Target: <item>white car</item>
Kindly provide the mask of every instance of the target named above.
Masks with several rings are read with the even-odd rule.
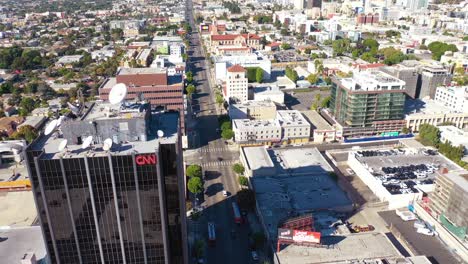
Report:
[[[430,229],[426,228],[418,228],[416,232],[422,234],[429,236],[433,236],[435,235],[434,232],[433,233]]]
[[[223,190],[222,193],[224,197],[227,197],[228,196],[228,192],[225,190]]]
[[[349,169],[346,169],[347,173],[351,175],[354,175],[355,174],[353,170],[351,168],[347,168]]]

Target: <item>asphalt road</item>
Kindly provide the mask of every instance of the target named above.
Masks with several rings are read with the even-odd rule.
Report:
[[[190,41],[188,69],[194,74],[194,81],[198,91],[193,97],[195,104],[195,109],[198,113],[195,119],[194,136],[196,149],[187,151],[184,158],[187,164],[201,164],[205,173],[205,191],[204,198],[200,197],[201,204],[204,208],[202,216],[192,228],[200,236],[207,242],[207,222],[214,222],[216,227],[216,245],[212,247],[206,247],[205,262],[214,264],[221,263],[250,263],[251,259],[248,247],[248,224],[238,225],[234,223],[232,203],[235,199],[235,195],[239,189],[236,176],[232,170],[232,164],[236,162],[239,154],[235,148],[230,147],[221,139],[218,130],[218,110],[215,105],[214,96],[209,80],[209,70],[206,59],[194,21],[192,12],[193,0],[187,0],[187,8],[188,20],[193,30],[190,36]],[[226,198],[222,194],[222,190],[226,190],[230,195]],[[233,229],[235,236],[230,236]]]
[[[428,256],[431,260],[432,263],[436,263],[443,264],[448,263],[453,264],[460,263],[445,246],[441,243],[437,237],[432,237],[417,233],[415,228],[413,227],[414,221],[403,222],[396,214],[395,211],[386,211],[379,213],[381,217],[385,220],[387,224],[392,226],[392,228],[396,229],[411,246],[416,252],[415,253]]]

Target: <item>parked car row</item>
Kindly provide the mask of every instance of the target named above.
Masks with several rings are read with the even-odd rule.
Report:
[[[404,154],[405,152],[404,150],[396,149],[394,150],[387,150],[383,151],[377,150],[372,150],[358,151],[356,152],[358,157],[364,157],[383,156],[391,156]]]

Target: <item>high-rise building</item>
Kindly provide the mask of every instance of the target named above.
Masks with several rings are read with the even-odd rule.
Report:
[[[443,85],[449,85],[452,79],[452,77],[448,70],[441,66],[430,65],[432,66],[426,66],[421,68],[421,91],[417,98],[423,98],[429,96],[432,100],[435,96],[436,88]]]
[[[436,176],[434,191],[429,194],[430,201],[429,206],[434,217],[435,217],[454,235],[460,239],[466,241],[467,237],[468,223],[468,203],[465,202],[468,200],[468,171],[461,172],[441,172]]]
[[[386,126],[391,127],[395,125],[394,129],[401,130],[401,121],[404,115],[405,93],[405,82],[380,71],[364,71],[355,74],[352,78],[332,78],[331,101],[331,111],[337,121],[344,126],[349,127],[373,127],[378,123],[384,121]],[[398,121],[394,123],[385,121],[392,121]]]
[[[185,122],[184,111],[184,96],[183,94],[184,88],[182,76],[178,75],[172,76],[168,76],[167,69],[155,68],[121,68],[114,78],[110,78],[101,85],[99,92],[100,99],[104,100],[108,99],[109,93],[113,86],[118,83],[124,83],[128,87],[127,100],[132,100],[139,97],[139,96],[150,103],[152,108],[162,108],[166,110],[178,110],[180,113],[181,131],[184,135]]]
[[[228,68],[226,75],[226,82],[223,91],[224,97],[226,101],[231,102],[242,103],[248,101],[248,81],[245,68],[239,65],[235,65]]]
[[[105,103],[97,103],[88,106],[83,114],[75,119],[62,120],[59,130],[47,136],[41,136],[32,143],[26,151],[28,168],[38,211],[38,218],[42,228],[50,263],[62,264],[145,263],[187,263],[188,259],[185,207],[185,187],[179,124],[177,112],[171,112],[152,114],[147,105],[138,103],[118,107]],[[109,150],[103,144],[108,137],[113,143]],[[65,139],[68,146],[62,145]]]
[[[418,85],[419,77],[418,68],[414,66],[407,65],[402,63],[403,64],[397,64],[393,66],[389,66],[381,67],[380,70],[393,76],[405,82],[406,92],[407,95],[412,98],[415,99],[418,92]]]

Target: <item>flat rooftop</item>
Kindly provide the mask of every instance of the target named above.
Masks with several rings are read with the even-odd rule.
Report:
[[[382,91],[401,90],[405,90],[405,82],[399,79],[381,71],[363,71],[355,74],[352,78],[344,78],[338,79],[341,84],[347,89],[354,91]]]
[[[0,242],[2,246],[0,246],[0,256],[2,256],[2,263],[15,264],[20,262],[23,257],[25,253],[31,252],[35,253],[37,260],[41,260],[46,257],[46,250],[40,226],[32,226],[30,227],[19,228],[5,229],[0,229],[0,237],[6,239]],[[46,263],[44,261],[37,263]]]
[[[322,264],[329,263],[361,263],[357,261],[367,260],[366,264],[380,262],[372,262],[372,260],[391,258],[400,258],[401,255],[384,234],[371,232],[352,234],[345,236],[331,236],[322,238],[322,244],[329,245],[329,248],[321,248],[307,247],[295,245],[289,245],[278,253],[279,263],[284,264],[293,264],[304,263],[311,264],[318,263]]]
[[[117,73],[117,75],[126,75],[145,74],[164,74],[166,73],[166,69],[162,68],[121,68]]]
[[[316,111],[312,110],[309,110],[305,111],[300,111],[309,122],[310,123],[313,130],[330,130],[334,128]]]
[[[305,149],[271,149],[267,151],[276,169],[276,176],[268,177],[254,177],[250,179],[253,184],[260,210],[271,237],[276,237],[277,229],[278,224],[283,220],[299,214],[311,212],[315,210],[326,209],[343,209],[345,210],[351,206],[351,202],[346,195],[339,187],[329,174],[333,170],[316,148],[309,148]],[[262,162],[259,160],[253,162]]]
[[[278,110],[277,113],[276,119],[279,120],[280,124],[282,124],[282,126],[310,126],[309,122],[302,115],[298,110]]]
[[[272,160],[266,151],[264,146],[259,146],[257,147],[243,147],[241,151],[244,151],[245,155],[246,158],[247,156],[248,161],[249,169],[253,170],[257,170],[257,169],[274,167],[273,161]]]
[[[261,127],[280,127],[280,126],[277,120],[264,120],[258,119],[254,120],[246,119],[235,119],[231,122],[233,122],[233,126],[239,129],[247,128],[252,127],[250,128]]]
[[[114,143],[109,153],[116,155],[128,155],[132,153],[148,153],[153,152],[157,149],[159,144],[168,144],[176,142],[178,136],[179,118],[179,114],[175,112],[168,112],[164,113],[153,113],[151,116],[148,129],[151,133],[147,134],[147,141],[139,141],[125,142],[118,144]],[[43,135],[36,140],[31,146],[31,149],[36,150],[43,150],[46,152],[40,158],[51,159],[62,157],[69,158],[91,156],[105,156],[108,152],[103,149],[103,143],[92,144],[88,149],[82,149],[80,145],[75,145],[69,144],[66,151],[59,152],[57,146],[64,140],[61,134],[60,130],[47,136]],[[164,137],[158,137],[155,132],[159,130],[164,131]]]
[[[406,117],[412,117],[428,115],[432,115],[439,114],[441,115],[449,113],[456,113],[458,112],[441,104],[431,99],[422,99],[424,100],[417,99],[413,100],[408,98],[405,102],[405,109]],[[459,113],[462,114],[464,113]]]
[[[82,120],[92,121],[97,120],[125,119],[140,118],[144,118],[147,110],[145,109],[143,104],[124,103],[126,105],[113,105],[108,102],[98,102],[93,105],[88,106],[91,107],[87,113],[83,116]]]
[[[20,227],[29,226],[33,224],[37,219],[37,211],[32,191],[17,191],[13,192],[0,192],[0,212],[2,212],[0,219],[0,227],[4,226],[15,227]],[[2,237],[1,232],[1,227],[0,230],[0,237]],[[0,251],[1,253],[2,246],[0,246]],[[0,256],[6,256],[2,255],[0,252]],[[13,263],[11,262],[4,262],[7,263]],[[4,244],[1,241],[0,244]]]

